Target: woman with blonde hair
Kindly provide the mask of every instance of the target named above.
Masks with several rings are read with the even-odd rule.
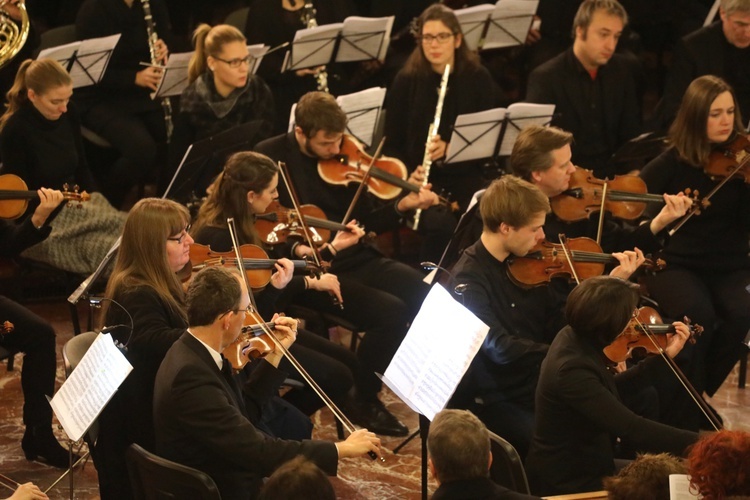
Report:
[[[25,251],[22,255],[74,273],[89,274],[95,270],[119,234],[126,215],[114,209],[97,190],[96,184],[87,163],[82,141],[80,120],[77,109],[70,99],[73,93],[72,80],[66,70],[57,62],[51,59],[25,60],[20,67],[13,86],[7,94],[6,112],[0,118],[0,155],[2,159],[1,174],[14,174],[22,178],[30,190],[45,187],[61,190],[66,183],[71,190],[75,186],[90,193],[92,199],[81,206],[81,210],[63,210],[58,214],[53,214],[53,230],[49,238]],[[33,199],[26,213],[33,212],[39,201]]]
[[[213,28],[206,24],[200,24],[192,35],[195,51],[190,61],[188,73],[190,84],[183,92],[180,102],[180,112],[177,117],[170,147],[170,174],[162,178],[163,186],[171,180],[171,176],[189,145],[197,141],[252,121],[260,121],[255,141],[247,145],[248,150],[258,141],[270,136],[274,115],[273,97],[270,90],[263,80],[252,73],[252,58],[249,54],[245,36],[237,29],[229,25],[218,25]]]

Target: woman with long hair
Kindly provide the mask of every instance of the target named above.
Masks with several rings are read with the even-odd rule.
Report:
[[[31,190],[46,187],[62,190],[65,184],[72,190],[75,186],[90,193],[92,199],[81,206],[81,210],[66,210],[53,214],[55,222],[50,237],[26,250],[22,255],[74,273],[89,274],[95,270],[119,234],[126,215],[114,209],[97,190],[97,185],[88,167],[82,141],[80,119],[75,105],[70,101],[73,91],[71,76],[59,63],[51,59],[25,60],[21,65],[12,88],[7,94],[6,112],[0,118],[0,155],[2,159],[1,174],[14,174],[22,178]],[[33,212],[39,201],[31,201],[27,214]]]
[[[740,344],[750,328],[750,294],[746,291],[750,281],[750,185],[741,178],[733,178],[717,191],[710,202],[673,234],[664,247],[663,256],[669,266],[646,280],[649,293],[658,303],[664,315],[673,318],[687,316],[705,328],[695,344],[685,349],[680,360],[684,370],[699,392],[705,391],[710,397],[717,391],[737,361],[741,351]],[[705,171],[714,154],[724,159],[723,151],[735,140],[747,142],[736,98],[730,86],[718,77],[707,75],[695,79],[686,91],[676,118],[668,133],[670,148],[647,165],[640,174],[651,193],[672,193],[690,189],[703,195],[709,193],[721,181]],[[695,404],[681,391],[673,391],[677,400],[662,406],[670,411],[666,421],[696,430],[703,420]]]
[[[236,28],[225,24],[212,27],[201,23],[194,32],[193,39],[195,51],[189,63],[188,76],[190,83],[183,92],[180,101],[180,112],[176,119],[174,132],[170,144],[170,170],[164,173],[161,184],[166,187],[174,171],[189,145],[200,140],[255,120],[260,121],[254,140],[246,147],[251,148],[255,143],[271,135],[274,116],[273,98],[270,89],[261,78],[252,73],[253,58],[249,55],[246,37]]]
[[[234,217],[237,226],[239,243],[264,246],[255,228],[256,215],[263,214],[278,196],[279,169],[267,156],[254,152],[239,152],[229,158],[222,172],[212,186],[211,193],[201,208],[193,230],[196,241],[209,245],[215,251],[228,251],[233,247],[226,224],[227,217]],[[392,418],[381,405],[370,404],[367,400],[378,396],[363,389],[362,380],[367,377],[356,356],[350,351],[306,330],[300,329],[292,352],[327,392],[337,404],[342,404],[348,416],[356,423],[376,433],[389,435],[393,433]],[[276,265],[277,270],[268,287],[258,295],[259,308],[265,316],[302,294],[330,293],[342,300],[340,284],[335,274],[326,273],[318,277],[304,276],[290,276],[293,270],[290,260],[281,258]],[[323,406],[317,395],[309,391],[291,391],[285,398],[309,415]],[[340,231],[324,253],[342,251],[357,242],[351,233]],[[268,248],[269,252],[276,257],[292,253]],[[355,385],[354,398],[348,397],[347,392],[351,386],[353,376]],[[297,376],[293,370],[288,370],[293,378]],[[295,245],[292,240],[284,245]]]

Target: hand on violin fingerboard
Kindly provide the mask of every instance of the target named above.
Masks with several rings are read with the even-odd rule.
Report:
[[[650,224],[650,229],[653,234],[656,234],[673,222],[684,216],[693,204],[693,199],[681,192],[675,195],[663,194],[665,205],[657,215],[652,220]]]
[[[274,266],[276,270],[271,277],[270,282],[273,287],[280,290],[286,287],[293,277],[294,269],[294,265],[291,260],[284,258],[277,260]]]
[[[681,351],[685,344],[691,336],[689,327],[684,322],[676,322],[672,323],[675,328],[676,334],[668,335],[668,344],[665,350],[666,354],[671,358],[674,359],[677,354]]]
[[[424,166],[420,165],[412,172],[407,180],[410,183],[421,187],[425,179],[425,171]]]
[[[427,184],[417,193],[410,193],[399,200],[396,209],[402,213],[417,209],[418,208],[423,210],[440,203],[438,195],[430,190],[432,184]]]
[[[346,224],[349,231],[338,231],[330,244],[333,248],[334,257],[338,252],[357,244],[361,238],[365,235],[365,231],[358,224],[356,220],[352,220]]]
[[[42,187],[37,191],[40,201],[31,218],[32,224],[39,229],[44,224],[51,213],[61,204],[64,199],[64,197],[61,191]]]
[[[305,276],[306,287],[313,290],[331,293],[338,299],[339,303],[343,305],[343,297],[342,299],[340,284],[336,275],[329,273],[325,273],[316,277],[310,276]]]
[[[636,247],[634,251],[616,252],[612,254],[619,262],[620,264],[611,271],[610,275],[626,280],[645,262],[645,257],[642,251]]]

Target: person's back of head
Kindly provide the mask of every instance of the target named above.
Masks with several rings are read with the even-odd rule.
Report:
[[[491,460],[489,433],[484,424],[474,415],[470,411],[449,409],[440,411],[431,422],[427,445],[430,458],[429,462],[432,473],[439,483],[443,483],[451,481],[488,477]]]
[[[645,454],[640,456],[621,470],[616,476],[605,478],[603,482],[604,488],[608,493],[609,500],[627,500],[637,498],[650,498],[654,500],[670,500],[669,479],[669,474],[686,474],[687,466],[683,460],[667,453],[660,454]]]
[[[328,478],[323,471],[308,459],[300,455],[282,465],[270,476],[261,489],[258,500],[275,500],[279,499],[292,500],[305,500],[309,499],[324,500],[336,500],[335,492]]]
[[[750,495],[750,432],[722,430],[703,437],[691,447],[688,456],[688,473],[691,479],[691,486],[707,499],[716,499]]]

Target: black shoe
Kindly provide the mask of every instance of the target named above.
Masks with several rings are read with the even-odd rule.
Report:
[[[50,427],[36,427],[28,426],[22,440],[21,445],[27,460],[39,460],[57,468],[67,468],[69,465],[69,455],[68,450],[61,445],[54,436]],[[73,464],[79,459],[79,455],[73,454]]]
[[[407,436],[409,433],[408,428],[397,419],[394,415],[389,412],[380,400],[376,399],[373,401],[355,401],[354,408],[351,417],[355,423],[377,434],[382,435],[400,437]]]

